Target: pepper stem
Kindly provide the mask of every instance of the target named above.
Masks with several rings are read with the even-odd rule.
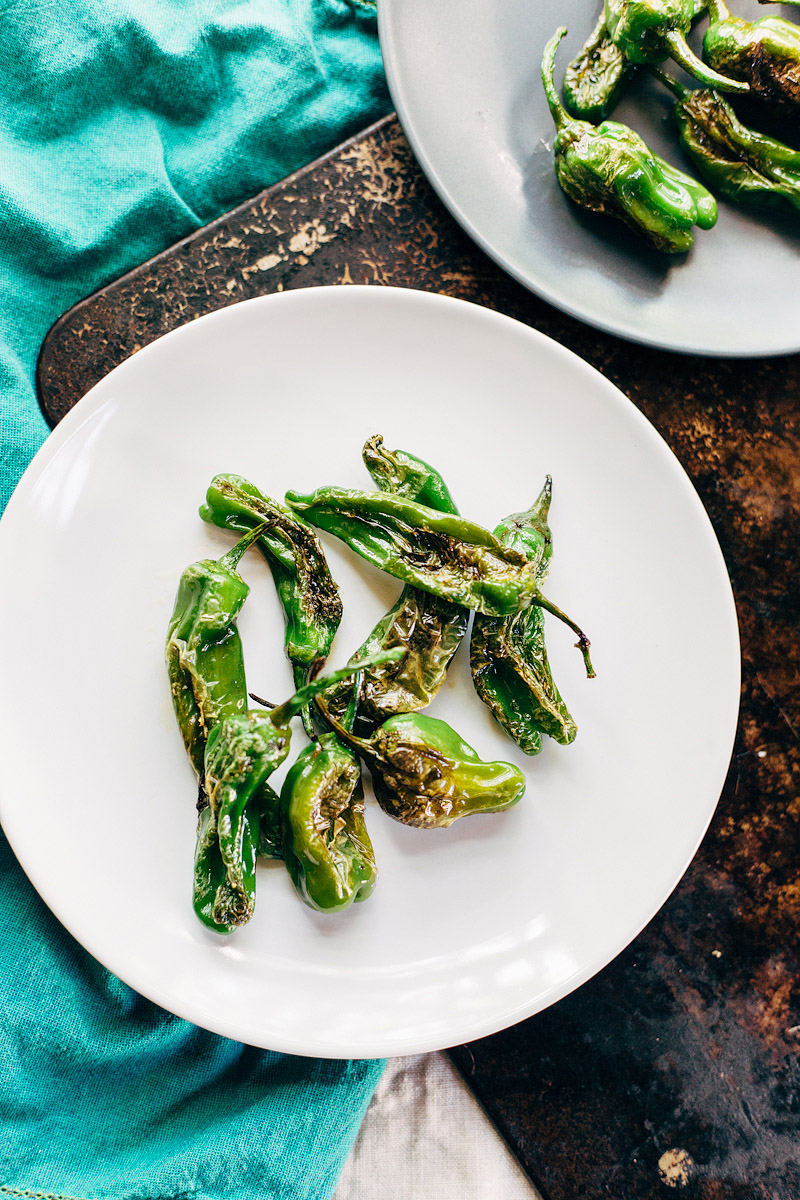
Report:
[[[542,523],[547,520],[552,499],[552,478],[548,473],[540,493],[528,511],[529,517],[534,521]]]
[[[295,694],[270,712],[268,717],[277,728],[283,728],[316,696],[330,686],[356,674],[365,668],[399,660],[405,656],[406,651],[400,648],[379,652],[349,664],[340,670],[318,677],[297,690]]]
[[[669,49],[669,55],[689,74],[709,87],[724,91],[741,92],[749,92],[749,85],[743,81],[734,80],[719,74],[704,63],[696,56],[687,43],[683,34],[675,29],[664,35],[664,40]],[[721,0],[712,0],[713,3],[721,3]]]
[[[575,646],[580,650],[584,660],[587,678],[597,677],[588,654],[591,644],[588,638],[576,623],[565,613],[540,593],[532,603],[550,613],[569,627],[578,635],[578,641]]]
[[[332,715],[327,704],[321,695],[316,700],[317,705],[325,720],[345,744],[358,751],[365,757],[374,759],[376,755],[371,742],[356,735]]]
[[[247,532],[219,561],[220,566],[233,572],[244,553],[261,535],[267,526],[268,522],[263,522]]]
[[[650,65],[649,70],[654,76],[676,96],[679,101],[684,101],[689,94],[690,89],[686,88],[676,79],[654,65]]]
[[[561,26],[546,45],[543,56],[541,70],[542,82],[550,111],[556,126],[559,131],[573,122],[562,103],[554,82],[555,60],[557,49],[560,42],[567,33],[566,27]]]

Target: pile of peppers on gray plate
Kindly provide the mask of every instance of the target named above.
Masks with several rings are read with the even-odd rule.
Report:
[[[602,11],[582,50],[566,67],[562,102],[554,82],[555,52],[567,29],[559,28],[544,50],[541,79],[557,131],[554,145],[556,178],[566,195],[580,207],[617,218],[659,250],[675,254],[687,251],[693,243],[694,228],[710,229],[717,220],[716,200],[705,186],[656,155],[630,126],[607,119],[637,71],[648,70],[675,96],[673,115],[679,141],[686,155],[712,191],[740,205],[800,210],[800,151],[780,138],[797,141],[797,118],[800,113],[800,27],[787,19],[769,16],[753,22],[734,15],[723,0],[604,0]],[[704,34],[702,59],[695,55],[685,40],[694,22],[707,14],[710,22]],[[659,67],[670,58],[703,86],[691,90]],[[743,95],[754,123],[773,126],[773,134],[750,127],[733,106]]]

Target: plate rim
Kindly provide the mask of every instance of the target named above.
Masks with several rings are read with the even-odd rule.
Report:
[[[6,818],[13,807],[0,787],[0,822],[14,854],[35,890],[65,930],[97,961],[133,989],[172,1014],[219,1035],[266,1049],[308,1057],[338,1059],[368,1059],[436,1051],[496,1033],[552,1006],[605,968],[641,933],[674,892],[694,858],[717,808],[731,761],[739,720],[741,677],[741,643],[733,589],[716,532],[694,484],[666,440],[623,391],[573,351],[547,335],[510,316],[471,301],[417,289],[369,285],[330,285],[298,289],[246,299],[176,327],[119,364],[85,394],[47,437],[24,471],[0,520],[0,550],[9,511],[14,522],[17,509],[24,515],[27,493],[36,486],[48,468],[85,423],[106,401],[107,382],[131,361],[168,339],[175,339],[202,323],[235,320],[234,311],[244,305],[251,308],[284,303],[301,303],[310,293],[318,297],[368,292],[373,297],[401,296],[424,305],[476,309],[489,324],[512,325],[536,344],[547,346],[547,351],[568,361],[573,369],[602,384],[607,392],[658,445],[688,494],[717,551],[716,562],[726,604],[738,683],[735,700],[731,697],[730,723],[726,756],[720,755],[716,795],[697,838],[683,857],[682,865],[665,893],[643,919],[638,918],[613,941],[613,951],[575,971],[557,987],[548,990],[546,1000],[525,1001],[491,1018],[462,1023],[445,1043],[407,1036],[397,1047],[366,1041],[357,1046],[289,1037],[251,1038],[191,1000],[178,1005],[160,986],[130,978],[123,948],[118,955],[102,946],[100,955],[93,947],[98,938],[77,930],[60,916],[58,898],[49,887],[46,872],[39,872],[29,846],[20,850],[6,830]]]
[[[800,334],[794,343],[765,349],[758,346],[743,349],[722,347],[716,344],[696,343],[692,344],[644,334],[630,329],[624,324],[607,321],[602,316],[558,296],[543,280],[534,283],[526,272],[518,268],[483,235],[453,196],[425,148],[423,139],[404,100],[403,87],[397,67],[399,58],[388,15],[393,4],[398,6],[399,0],[377,0],[378,28],[382,57],[390,95],[403,131],[426,178],[452,217],[487,256],[519,284],[557,310],[589,327],[638,345],[692,357],[705,357],[723,360],[742,360],[788,356],[800,352]]]

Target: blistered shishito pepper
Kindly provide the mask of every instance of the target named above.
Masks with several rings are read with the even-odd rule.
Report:
[[[596,123],[606,118],[616,105],[636,69],[636,64],[630,61],[608,33],[605,21],[605,12],[602,11],[593,31],[580,52],[568,65],[565,72],[563,91],[566,108],[574,116]],[[692,20],[698,18],[705,10],[705,0],[693,0]]]
[[[708,62],[731,77],[748,82],[752,93],[783,114],[796,113],[800,100],[800,26],[781,18],[768,17],[752,22],[733,15],[724,0],[707,0],[711,22],[705,33],[703,51]]]
[[[331,723],[341,739],[369,763],[376,798],[385,812],[402,823],[421,828],[446,827],[463,816],[501,811],[515,805],[525,791],[525,776],[515,765],[503,761],[486,762],[444,721],[417,713],[394,716],[376,730],[369,740],[358,738],[329,716]]]
[[[606,118],[616,105],[635,69],[609,35],[605,23],[605,17],[602,12],[595,28],[580,52],[568,65],[565,72],[563,90],[565,106],[573,116],[595,123]]]
[[[187,752],[202,787],[206,741],[213,726],[221,719],[244,712],[247,707],[247,693],[241,641],[235,624],[237,616],[249,593],[249,587],[235,569],[245,551],[260,535],[260,528],[249,532],[219,560],[207,559],[193,563],[182,573],[168,631],[165,651],[174,709]]]
[[[577,727],[559,693],[551,673],[545,644],[544,615],[540,609],[533,607],[511,617],[497,618],[476,614],[470,642],[471,668],[476,691],[498,722],[526,754],[535,755],[541,750],[543,733],[562,744],[569,744],[576,737]],[[508,517],[495,531],[499,539],[526,553],[538,565],[540,582],[544,584],[552,551],[552,539],[548,519],[552,485],[549,475],[542,491],[530,510]]]
[[[688,90],[661,71],[654,71],[678,98],[674,112],[682,147],[714,189],[737,203],[760,206],[782,204],[800,210],[800,152],[743,124],[725,99],[711,89]]]
[[[408,452],[398,449],[390,451],[386,448],[380,435],[376,435],[366,441],[362,451],[362,458],[369,473],[379,490],[412,500],[443,513],[458,514],[457,506],[441,474],[428,463]]]
[[[747,84],[720,74],[696,56],[686,41],[695,13],[695,0],[605,0],[604,17],[607,32],[629,62],[636,64],[655,64],[671,58],[692,76],[708,86],[733,92],[748,91]]]
[[[242,477],[231,474],[219,474],[213,479],[199,513],[203,519],[220,527],[243,533],[259,524],[262,529],[258,544],[270,567],[284,613],[286,625],[285,641],[286,651],[293,668],[295,685],[299,687],[311,677],[328,655],[342,616],[342,604],[338,589],[330,574],[323,550],[313,529],[285,506],[266,496],[254,485]],[[313,733],[308,714],[304,712],[303,719],[307,732]]]
[[[250,712],[226,718],[215,726],[208,738],[205,757],[205,776],[209,805],[199,814],[195,856],[194,909],[204,923],[219,932],[228,932],[251,919],[255,904],[255,867],[260,834],[260,813],[259,794],[268,777],[287,756],[290,736],[288,730],[280,730],[260,712]]]
[[[546,46],[542,66],[542,81],[557,130],[554,146],[556,177],[566,195],[581,207],[619,219],[661,251],[678,254],[687,251],[693,243],[693,226],[709,229],[717,219],[716,202],[707,189],[654,154],[631,128],[608,120],[597,126],[569,117],[559,98],[552,78],[557,45],[567,30],[561,28]]]
[[[366,827],[360,765],[355,755],[334,733],[327,733],[302,752],[286,777],[281,793],[281,817],[284,859],[297,892],[311,907],[324,912],[341,912],[355,902],[365,900],[373,891],[378,876],[374,853]]]
[[[348,712],[355,718],[357,732],[367,734],[395,713],[415,711],[430,703],[442,685],[450,662],[466,632],[469,616],[468,610],[407,584],[397,602],[372,631],[353,657],[359,658],[385,648],[400,647],[407,652],[402,660],[365,671],[357,679],[340,685],[335,695],[326,694],[325,699],[334,714],[352,728],[352,722],[345,719]],[[457,515],[457,508],[440,474],[427,463],[402,450],[388,451],[379,436],[369,439],[363,450],[364,462],[377,485],[384,491],[424,504],[439,511]]]
[[[287,502],[312,523],[342,539],[353,551],[389,574],[464,607],[500,615],[516,611],[534,602],[551,607],[538,592],[534,570],[522,554],[504,548],[490,532],[464,518],[443,514],[415,502],[380,492],[370,493],[326,486],[311,494],[287,493]]]
[[[291,740],[291,721],[320,691],[376,661],[368,659],[305,684],[287,701],[268,712],[252,711],[231,715],[216,723],[208,736],[204,769],[209,804],[199,814],[194,877],[194,909],[202,921],[217,932],[228,933],[251,918],[255,904],[255,866],[260,834],[260,793],[268,778],[287,757]]]

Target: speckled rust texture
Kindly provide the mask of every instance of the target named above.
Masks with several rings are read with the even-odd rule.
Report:
[[[264,292],[331,283],[409,286],[455,295],[508,313],[567,345],[623,389],[662,433],[695,483],[721,542],[736,594],[743,649],[742,713],[732,766],[715,819],[698,855],[674,895],[636,941],[600,975],[552,1009],[500,1034],[454,1051],[452,1055],[548,1200],[653,1200],[679,1194],[699,1200],[800,1200],[800,978],[798,971],[800,856],[798,785],[800,709],[798,522],[800,515],[800,357],[739,361],[687,358],[631,345],[567,319],[511,281],[473,247],[430,192],[395,121],[390,119],[85,301],[59,321],[43,348],[38,371],[42,406],[53,424],[109,369],[163,332],[204,313]]]

